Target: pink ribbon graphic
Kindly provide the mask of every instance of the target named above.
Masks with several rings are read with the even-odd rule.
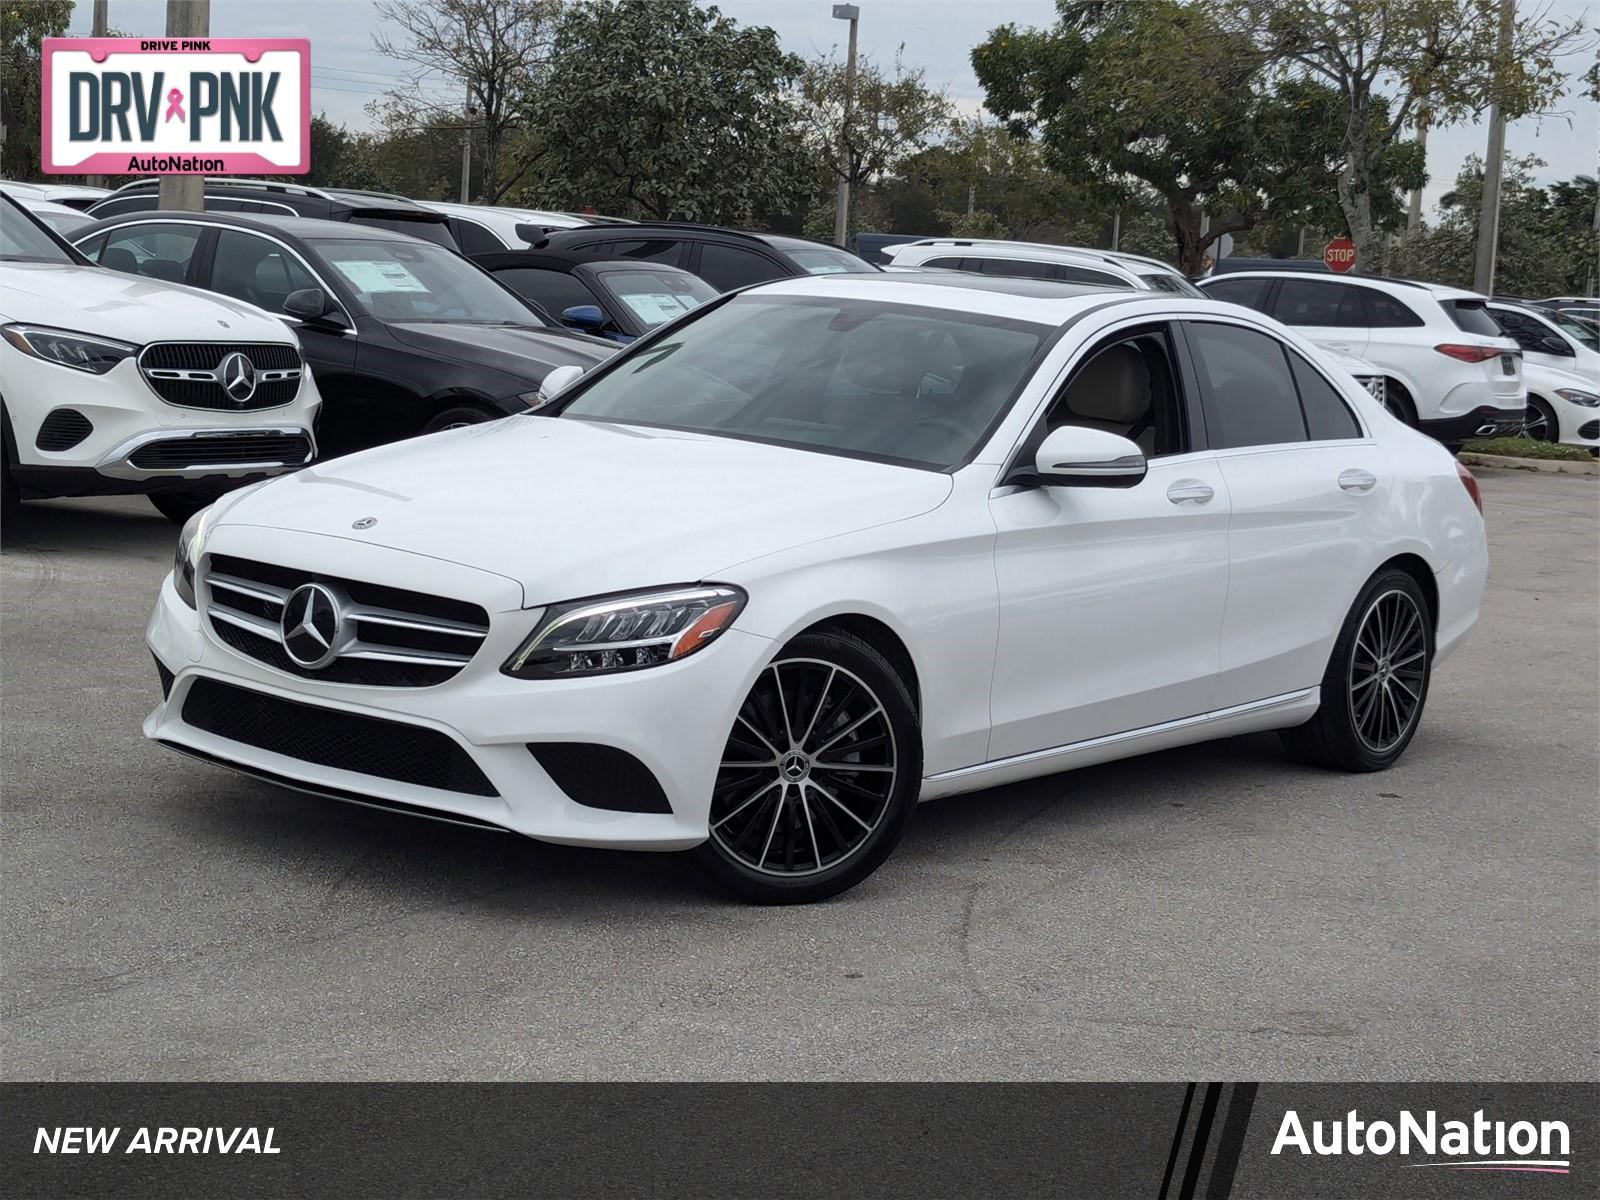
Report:
[[[168,122],[175,117],[181,121],[187,120],[182,106],[183,94],[180,89],[174,88],[168,94],[169,105],[163,122]]]

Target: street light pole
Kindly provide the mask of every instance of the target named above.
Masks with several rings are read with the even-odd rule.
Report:
[[[833,18],[849,21],[848,47],[846,63],[843,125],[840,132],[841,174],[838,184],[836,207],[834,242],[841,247],[845,246],[847,237],[850,197],[849,121],[851,116],[856,68],[859,7],[853,4],[834,4],[832,11]]]
[[[105,38],[108,33],[108,0],[94,0],[91,36],[95,38]],[[88,177],[87,181],[90,186],[97,187],[106,187],[106,176],[96,174]]]
[[[192,38],[209,36],[209,20],[210,0],[166,0],[166,35],[171,38]],[[160,178],[158,208],[165,209],[204,211],[204,175],[165,175]]]

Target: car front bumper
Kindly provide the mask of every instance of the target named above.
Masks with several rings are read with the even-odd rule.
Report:
[[[298,790],[467,824],[492,826],[551,842],[623,849],[680,850],[705,841],[712,788],[726,738],[742,700],[773,652],[769,639],[734,629],[681,663],[625,674],[556,681],[518,680],[499,671],[538,614],[498,613],[481,650],[459,675],[436,686],[408,688],[334,684],[292,676],[240,654],[218,641],[178,595],[169,574],[147,628],[147,642],[163,671],[164,698],[144,722],[144,735],[167,746]],[[431,786],[335,767],[221,736],[185,720],[185,703],[200,680],[209,680],[297,705],[399,725],[450,739],[486,777],[491,795]],[[531,753],[529,743],[579,743],[621,750],[637,759],[657,780],[671,813],[614,811],[576,803]]]

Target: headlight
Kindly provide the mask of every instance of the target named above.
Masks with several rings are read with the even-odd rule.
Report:
[[[196,567],[202,548],[211,510],[210,505],[191,516],[180,531],[176,548],[173,568],[174,586],[180,597],[192,609],[197,607],[194,585]]]
[[[67,367],[96,374],[104,374],[121,361],[136,354],[139,348],[134,345],[63,330],[19,324],[11,324],[0,328],[0,336],[23,353]]]
[[[562,678],[637,670],[681,659],[708,645],[733,622],[748,598],[740,588],[723,585],[686,587],[569,602],[550,607],[543,612],[537,629],[502,667],[504,673],[519,678]]]
[[[1586,407],[1600,407],[1600,394],[1580,389],[1562,388],[1564,389],[1556,389],[1556,395],[1574,404]]]

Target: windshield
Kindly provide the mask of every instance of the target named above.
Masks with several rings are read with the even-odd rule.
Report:
[[[950,468],[965,459],[977,446],[1024,379],[1050,327],[975,314],[852,299],[779,296],[755,292],[740,295],[622,359],[576,393],[559,415],[744,438],[938,469]]]
[[[1565,313],[1556,312],[1549,315],[1548,319],[1563,332],[1590,350],[1600,351],[1600,327]]]
[[[374,317],[391,322],[487,323],[546,326],[535,311],[493,278],[452,251],[427,243],[371,240],[319,240],[313,243],[324,261],[356,295],[361,303]]]
[[[41,262],[71,264],[77,262],[65,248],[34,222],[14,200],[6,196],[0,198],[0,261]]]
[[[1142,281],[1152,290],[1191,296],[1203,297],[1205,293],[1181,276],[1164,272],[1160,272],[1141,276]]]
[[[817,275],[844,273],[877,272],[878,268],[858,256],[839,249],[797,241],[780,241],[775,239],[771,244],[791,261],[808,274]]]
[[[717,296],[718,292],[699,277],[686,272],[637,270],[600,271],[599,278],[621,304],[646,328],[654,328]]]

